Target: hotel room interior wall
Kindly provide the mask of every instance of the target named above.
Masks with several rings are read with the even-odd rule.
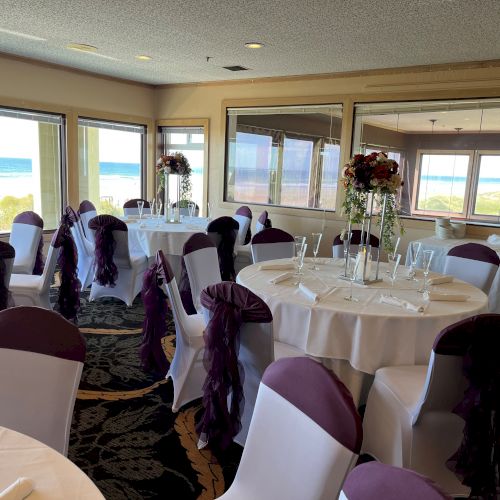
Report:
[[[156,115],[158,119],[206,118],[210,120],[209,171],[209,199],[215,215],[232,215],[239,204],[223,202],[225,141],[225,123],[224,106],[263,106],[312,103],[344,103],[344,122],[349,108],[355,102],[397,101],[475,97],[500,97],[500,67],[487,67],[471,64],[471,66],[454,68],[450,66],[368,72],[334,77],[307,77],[300,79],[266,79],[253,81],[164,86],[156,89]],[[322,229],[322,212],[314,211],[268,207],[274,225],[296,234],[308,234]],[[413,239],[434,234],[434,221],[405,220],[406,233],[403,238],[402,251],[406,251],[407,243]],[[332,239],[343,227],[339,214],[329,214],[321,251],[321,255],[331,255]],[[345,123],[344,129],[342,165],[350,156],[350,136],[353,123]],[[493,231],[479,227],[473,229],[474,235],[485,237]],[[266,206],[250,205],[254,214],[258,215]]]

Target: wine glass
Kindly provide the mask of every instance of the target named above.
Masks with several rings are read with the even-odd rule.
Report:
[[[346,301],[357,302],[360,300],[352,296],[353,287],[353,283],[356,279],[356,277],[360,260],[357,253],[350,253],[347,257],[346,275],[350,282],[350,292],[349,296],[345,296],[344,298]]]
[[[155,210],[156,202],[155,198],[152,198],[150,202],[150,211],[151,217],[152,219],[155,213]]]
[[[418,257],[422,246],[421,242],[411,242],[409,247],[410,255],[410,261],[411,263],[409,273],[407,279],[408,280],[418,281],[416,278],[416,273],[415,269],[417,264]]]
[[[389,270],[389,277],[391,284],[391,286],[389,294],[392,298],[393,295],[394,283],[397,277],[398,268],[400,263],[401,258],[401,254],[391,254],[388,256]]]
[[[423,273],[424,277],[423,288],[418,292],[427,293],[428,291],[428,277],[430,270],[430,265],[434,254],[434,250],[424,250],[423,253],[422,263],[423,269]]]
[[[307,251],[307,244],[296,243],[297,268],[297,271],[298,281],[293,284],[301,284],[302,269],[304,262],[304,257]]]
[[[297,244],[301,244],[303,246],[305,244],[306,238],[305,236],[294,236],[295,243],[297,249]]]
[[[317,265],[317,254],[319,250],[320,244],[322,237],[322,233],[312,233],[313,247],[313,256],[314,254],[313,263],[311,269],[315,270],[319,270],[319,268]]]
[[[161,213],[163,206],[161,200],[158,200],[158,202],[156,205],[156,206],[157,226],[159,227],[160,225]]]
[[[194,202],[188,202],[188,211],[189,217],[194,217],[195,213],[196,205]]]
[[[343,251],[345,266],[344,274],[347,278],[347,259],[349,251],[351,239],[352,237],[352,231],[351,231],[346,230],[341,233],[341,238],[343,242]]]
[[[393,250],[392,252],[388,253],[388,259],[393,258],[398,252],[398,250],[401,238],[399,237],[398,237],[394,245]],[[390,270],[387,270],[386,273],[389,274],[390,274]]]
[[[144,205],[144,201],[142,200],[138,200],[137,203],[137,205],[139,213],[139,218],[141,221],[143,212]]]

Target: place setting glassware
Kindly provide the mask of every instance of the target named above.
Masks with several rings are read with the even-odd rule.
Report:
[[[303,244],[299,242],[300,243],[295,243],[296,251],[297,266],[297,270],[296,274],[298,278],[298,281],[294,282],[294,285],[298,285],[301,283],[303,274],[302,270],[304,263],[304,257],[307,251],[307,244]]]
[[[399,266],[401,258],[401,254],[388,254],[389,275],[389,279],[391,283],[391,287],[389,292],[389,296],[394,297],[393,292],[394,288],[394,284],[396,280]]]
[[[188,202],[188,213],[189,217],[193,217],[195,216],[196,204],[197,203],[192,202]]]
[[[139,200],[138,199],[137,204],[139,215],[139,220],[142,220],[142,216],[144,207],[144,202],[143,200]]]
[[[409,247],[410,257],[410,267],[408,275],[406,279],[412,281],[418,281],[416,277],[416,268],[419,255],[422,246],[421,242],[411,242]]]
[[[152,198],[150,202],[150,215],[152,219],[155,214],[155,210],[156,202],[155,198]]]
[[[302,251],[302,247],[303,247],[306,241],[306,237],[298,235],[299,236],[294,236],[295,244],[295,259],[293,260],[297,260],[298,257],[300,252]]]
[[[430,270],[430,265],[434,254],[434,250],[424,250],[422,256],[422,263],[424,279],[422,288],[417,291],[424,294],[428,293],[428,277]]]
[[[156,206],[156,212],[157,222],[157,226],[158,228],[161,224],[161,214],[163,206],[163,205],[160,199],[157,203]]]
[[[350,282],[350,291],[349,296],[345,296],[344,300],[352,302],[359,302],[359,298],[353,297],[353,284],[356,279],[357,274],[360,261],[357,253],[349,253],[346,260],[346,276]]]
[[[392,256],[393,259],[398,252],[398,250],[401,238],[399,237],[398,237],[394,245],[393,251],[387,254],[389,260]],[[389,269],[385,272],[388,274],[390,274],[390,270]]]
[[[322,233],[318,233],[312,233],[313,253],[314,257],[313,258],[313,263],[311,267],[312,270],[316,270],[316,271],[320,270],[320,269],[317,264],[317,254],[318,254],[321,241],[322,237]]]
[[[344,267],[344,275],[346,278],[348,277],[347,272],[347,266],[348,266],[347,262],[348,254],[352,237],[352,231],[348,230],[346,230],[341,233],[341,237],[343,244]]]

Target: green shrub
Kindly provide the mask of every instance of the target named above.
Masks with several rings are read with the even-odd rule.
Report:
[[[10,232],[13,220],[16,215],[24,211],[32,211],[34,208],[33,194],[28,195],[20,198],[8,195],[0,199],[0,231],[6,232]]]

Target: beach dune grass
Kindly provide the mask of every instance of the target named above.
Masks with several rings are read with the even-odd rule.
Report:
[[[13,220],[16,215],[24,211],[33,210],[34,208],[33,194],[30,194],[19,198],[8,195],[0,199],[0,232],[10,232]]]

